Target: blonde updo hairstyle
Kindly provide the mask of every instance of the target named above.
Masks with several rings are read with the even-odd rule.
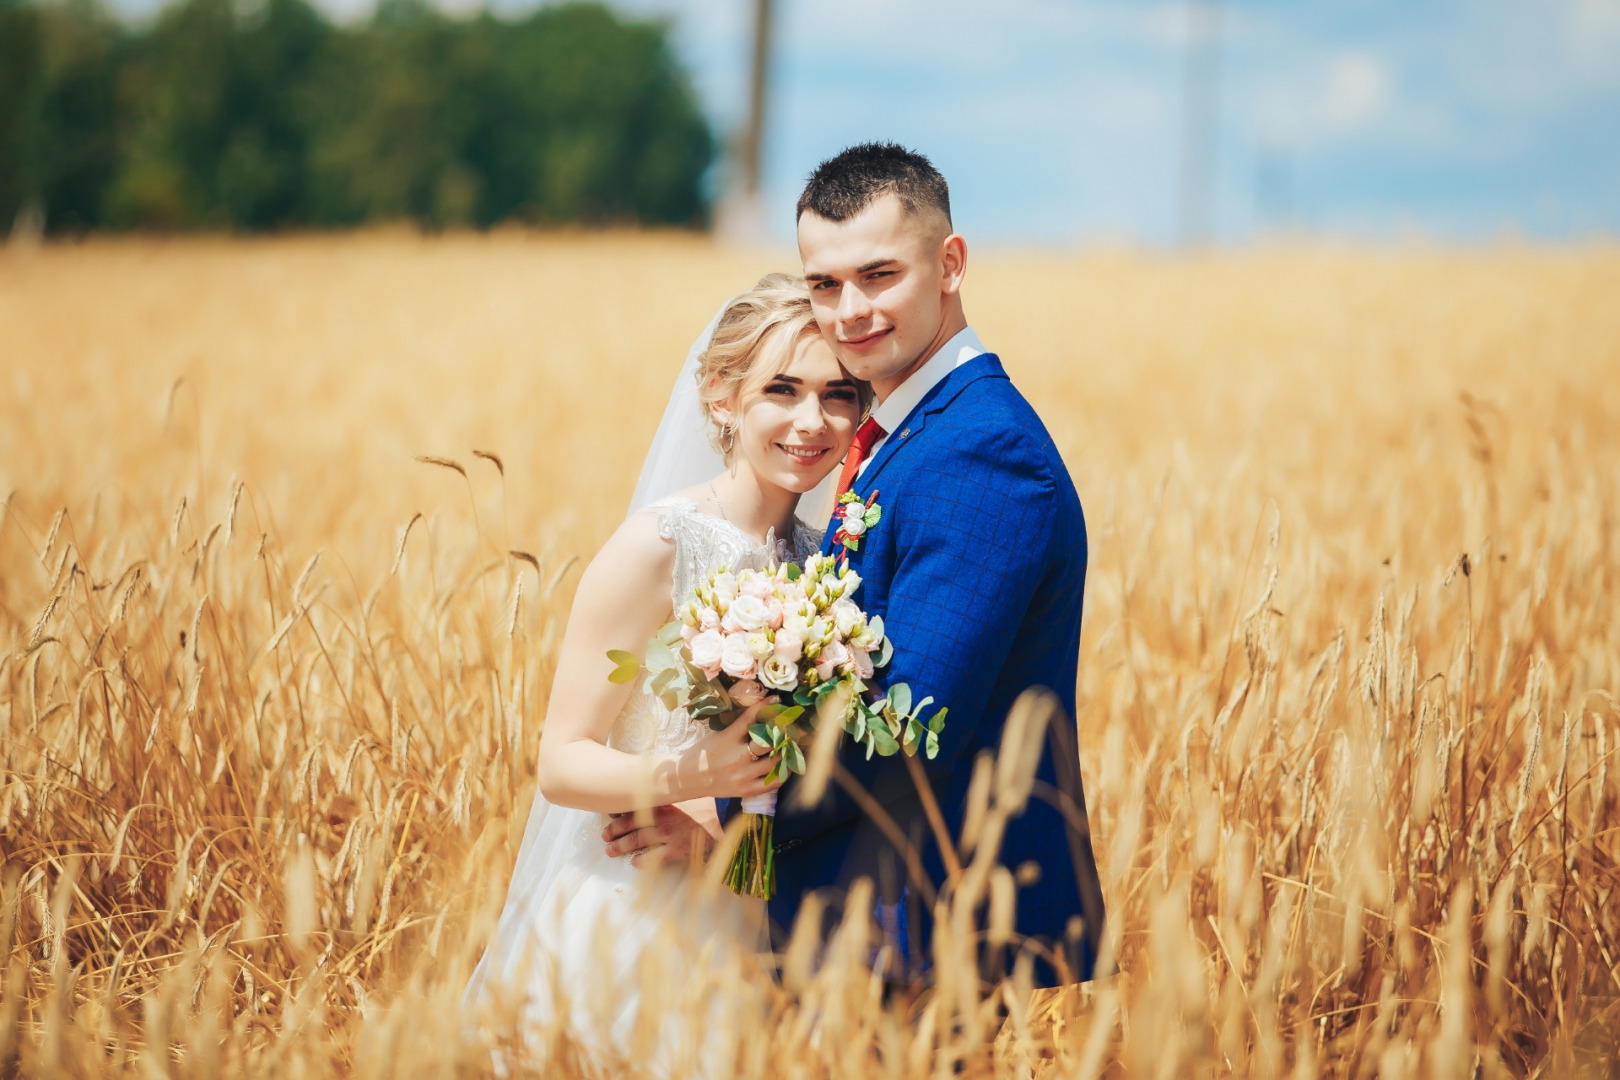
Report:
[[[697,376],[702,407],[710,418],[710,440],[729,465],[734,444],[734,429],[723,429],[714,421],[711,406],[724,402],[739,403],[747,396],[762,389],[788,366],[801,339],[819,333],[813,314],[808,288],[802,278],[782,273],[770,273],[728,305],[715,328],[708,347],[699,360]],[[874,397],[869,383],[855,379],[862,417],[870,408]]]

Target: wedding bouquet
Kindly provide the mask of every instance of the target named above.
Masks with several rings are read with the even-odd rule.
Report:
[[[819,723],[836,722],[872,756],[922,752],[930,759],[936,756],[947,709],[941,708],[925,723],[920,716],[933,698],[912,704],[909,687],[899,683],[875,699],[868,695],[866,680],[889,661],[893,649],[879,617],[869,618],[850,598],[860,584],[859,575],[830,556],[812,555],[803,564],[779,563],[764,570],[719,568],[697,587],[695,594],[648,644],[644,661],[622,650],[608,652],[616,667],[609,679],[626,684],[647,668],[646,690],[671,711],[681,708],[717,730],[727,727],[743,710],[764,702],[748,732],[751,741],[776,760],[767,782],[806,771],[804,748]],[[776,892],[772,842],[776,792],[742,799],[748,830],[725,875],[729,886],[740,895],[770,898]]]

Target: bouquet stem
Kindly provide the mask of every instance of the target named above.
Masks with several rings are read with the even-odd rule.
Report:
[[[727,870],[726,884],[737,895],[769,899],[775,896],[776,880],[773,843],[776,795],[772,792],[767,795],[742,799],[742,807],[745,815],[746,831]]]

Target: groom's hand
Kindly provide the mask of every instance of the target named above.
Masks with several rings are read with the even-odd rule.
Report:
[[[636,813],[613,814],[602,833],[609,857],[629,856],[632,864],[638,868],[685,863],[694,858],[705,858],[720,837],[721,828],[713,799],[703,799],[653,808],[651,824],[638,826]]]

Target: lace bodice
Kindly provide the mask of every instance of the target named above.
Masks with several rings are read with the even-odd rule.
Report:
[[[780,539],[769,533],[765,546],[757,545],[741,529],[727,521],[699,511],[695,503],[674,496],[649,504],[647,510],[656,512],[659,534],[676,545],[670,595],[672,612],[692,596],[699,581],[723,564],[732,569],[761,568],[771,559],[800,561],[820,548],[822,533],[795,519],[792,538]],[[609,737],[609,746],[631,753],[671,753],[688,747],[707,729],[703,724],[690,721],[683,708],[671,712],[643,690],[644,674],[638,677]]]

